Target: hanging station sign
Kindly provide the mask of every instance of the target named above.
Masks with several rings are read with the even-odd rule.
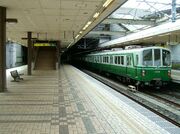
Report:
[[[40,47],[43,46],[41,47],[46,46],[57,46],[53,43],[34,43],[34,46],[36,47]]]

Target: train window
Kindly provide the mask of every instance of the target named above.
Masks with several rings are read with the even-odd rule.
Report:
[[[103,57],[103,63],[105,63],[105,57]]]
[[[110,63],[113,64],[113,58],[114,57],[110,56]]]
[[[160,49],[155,49],[154,52],[154,66],[161,66],[161,60],[160,53]]]
[[[143,65],[148,66],[152,66],[153,65],[152,56],[152,49],[148,50],[144,50],[143,53]]]
[[[114,59],[115,60],[114,63],[117,64],[117,56],[115,56]]]
[[[121,56],[121,65],[124,65],[124,56]]]
[[[121,62],[120,63],[121,59],[120,58],[122,57],[119,56],[115,56],[115,60],[114,63],[116,64],[120,64]]]
[[[118,64],[120,64],[120,56],[118,56]]]
[[[107,59],[107,63],[111,62],[110,61],[110,57],[108,55]]]
[[[163,66],[170,66],[171,62],[171,59],[170,52],[166,50],[163,50],[162,52],[163,56],[162,54],[163,60]]]
[[[136,65],[140,64],[139,63],[139,57],[140,56],[136,55]]]
[[[129,56],[127,56],[127,66],[131,66],[131,57]]]

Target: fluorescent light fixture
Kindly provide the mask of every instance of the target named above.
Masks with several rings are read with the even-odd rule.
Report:
[[[93,17],[93,18],[97,18],[98,17],[100,13],[98,12],[96,12]]]
[[[87,30],[85,29],[88,27],[84,26],[83,30]]]
[[[84,26],[83,30],[84,30],[93,22],[91,21],[87,22],[88,23]]]
[[[67,48],[68,48],[72,45],[72,41],[68,46]]]
[[[81,34],[82,34],[82,31],[78,32]]]
[[[172,34],[170,33],[166,33],[168,34],[157,35],[161,37],[164,36]]]
[[[103,7],[107,7],[113,0],[107,0],[103,5]]]
[[[92,22],[93,21],[89,21],[87,24],[88,27]]]
[[[77,37],[74,37],[77,39],[80,35],[79,34],[75,36]]]
[[[83,30],[87,30],[85,29],[89,26],[86,24],[83,29]]]

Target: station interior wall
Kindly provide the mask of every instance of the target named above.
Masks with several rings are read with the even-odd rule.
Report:
[[[20,66],[28,64],[27,63],[27,48],[19,44],[11,42],[7,42],[6,47],[6,68],[11,68]]]

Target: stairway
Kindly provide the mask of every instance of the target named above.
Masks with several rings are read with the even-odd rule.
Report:
[[[40,47],[39,50],[39,52],[36,63],[35,64],[35,70],[54,70],[55,68],[56,60],[55,55],[56,57],[56,49],[53,47]]]

